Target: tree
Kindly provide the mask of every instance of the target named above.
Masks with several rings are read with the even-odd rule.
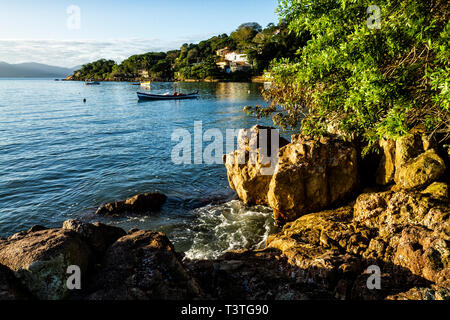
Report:
[[[431,133],[441,134],[444,140],[448,140],[450,135],[449,103],[450,55],[450,27],[449,22],[450,8],[447,0],[379,0],[377,4],[381,10],[381,29],[372,29],[367,22],[371,15],[366,12],[373,1],[323,0],[281,0],[279,7],[280,16],[287,21],[291,30],[299,35],[309,31],[313,38],[300,51],[297,59],[284,59],[273,63],[271,69],[274,87],[264,92],[266,99],[272,102],[269,108],[256,107],[253,111],[261,115],[272,115],[274,122],[282,127],[300,127],[307,134],[317,136],[325,134],[330,124],[335,124],[347,139],[356,139],[365,143],[364,153],[373,149],[379,139],[405,135],[412,127],[421,124]]]
[[[251,42],[251,41],[258,33],[262,31],[262,27],[259,24],[255,23],[246,23],[239,26],[237,30],[231,34],[231,38],[236,42],[237,46],[238,49],[243,50],[248,49]]]
[[[82,66],[82,68],[74,73],[75,77],[74,78],[79,80],[83,80],[90,79],[100,80],[104,79],[105,75],[111,73],[116,64],[113,60],[100,59],[96,61]]]

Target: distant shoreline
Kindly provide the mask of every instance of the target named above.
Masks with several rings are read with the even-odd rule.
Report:
[[[191,79],[187,79],[183,80],[97,80],[95,81],[104,82],[117,82],[134,83],[150,81],[151,82],[161,82],[184,83],[196,83],[200,82],[207,83],[261,83],[261,84],[266,82],[259,79],[251,79],[250,81],[246,80],[241,81],[231,80],[221,80],[217,79],[211,80],[205,79],[201,80]],[[85,82],[85,80],[62,79],[58,81],[82,82]]]

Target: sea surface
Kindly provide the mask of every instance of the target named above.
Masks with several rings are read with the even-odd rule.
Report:
[[[180,141],[172,141],[172,134],[178,129],[188,130],[194,142],[194,121],[201,121],[203,132],[209,129],[219,129],[225,137],[226,129],[248,128],[256,124],[271,124],[266,120],[259,120],[242,112],[243,106],[265,104],[260,94],[260,85],[245,83],[152,83],[152,93],[164,93],[176,90],[187,93],[199,89],[200,95],[198,100],[138,102],[136,91],[141,89],[128,83],[103,83],[98,86],[86,86],[81,82],[63,82],[50,79],[0,79],[0,238],[36,225],[59,228],[64,220],[77,218],[90,222],[97,221],[122,227],[127,230],[131,228],[149,229],[166,233],[178,250],[186,253],[188,258],[213,258],[230,249],[255,248],[262,246],[266,237],[276,231],[270,209],[263,207],[247,207],[235,198],[235,194],[229,187],[224,164],[175,164],[172,160],[172,150]],[[118,218],[103,218],[94,214],[97,208],[106,202],[124,199],[132,195],[158,190],[168,196],[168,201],[161,211],[144,216],[126,216]],[[212,142],[203,142],[205,147]],[[192,159],[195,153],[192,147]]]

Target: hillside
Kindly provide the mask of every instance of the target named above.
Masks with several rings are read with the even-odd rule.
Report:
[[[65,68],[47,65],[46,64],[34,63],[9,64],[5,62],[0,62],[0,78],[54,78],[64,78],[71,74],[74,70],[80,67],[70,68]]]
[[[102,59],[85,65],[71,76],[71,80],[83,80],[90,79],[112,81],[135,81],[146,80],[161,81],[184,80],[222,80],[247,81],[253,76],[258,76],[263,74],[273,60],[278,60],[282,58],[294,58],[298,49],[304,45],[309,38],[308,34],[297,34],[290,32],[288,25],[284,22],[277,25],[269,24],[266,28],[262,28],[258,23],[253,22],[241,24],[231,35],[221,34],[195,44],[183,44],[180,49],[166,52],[150,52],[138,55],[133,55],[119,64],[112,60]]]

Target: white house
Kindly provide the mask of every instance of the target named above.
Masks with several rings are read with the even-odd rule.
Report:
[[[246,54],[239,54],[235,52],[232,52],[225,55],[225,60],[226,60],[230,62],[241,63],[245,63],[249,64],[248,59]]]
[[[248,58],[246,54],[241,54],[233,51],[229,51],[228,47],[217,51],[216,54],[222,58],[222,61],[217,62],[217,66],[228,73],[231,72],[240,71],[245,70],[251,68]]]

